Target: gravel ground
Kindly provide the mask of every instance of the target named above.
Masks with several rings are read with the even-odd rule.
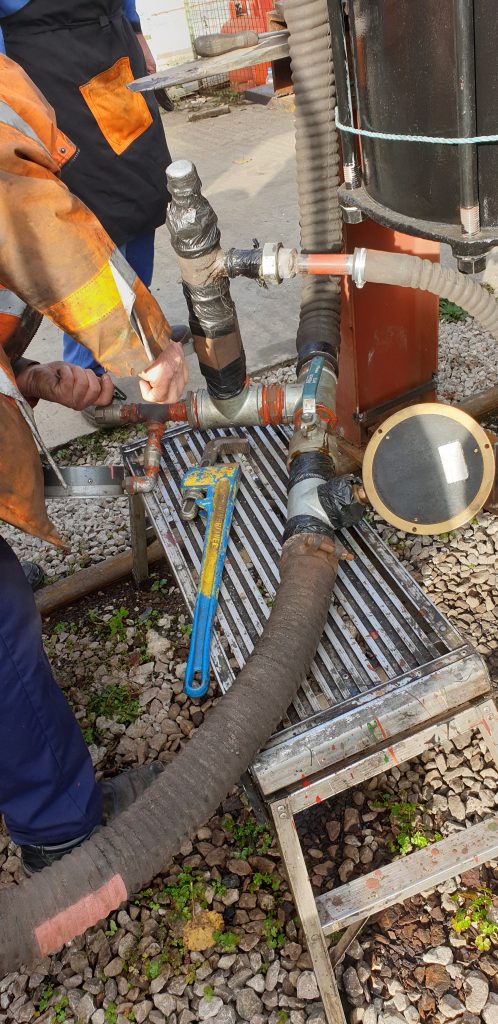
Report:
[[[232,791],[218,812],[182,850],[175,862],[128,906],[30,971],[23,970],[0,981],[0,1022],[63,1022],[180,1024],[208,1020],[215,1024],[326,1024],[314,975],[271,830],[257,824],[239,791]],[[159,565],[147,588],[138,594],[126,581],[44,621],[45,644],[58,679],[78,717],[99,776],[155,759],[170,761],[208,714],[214,695],[199,707],[181,693],[190,630],[178,591],[165,565]],[[498,866],[492,863],[385,912],[363,930],[337,971],[350,1024],[404,1024],[417,1021],[498,1024],[498,940],[488,936],[498,918]],[[498,805],[497,770],[480,739],[469,736],[426,755],[301,816],[299,826],[314,889],[323,892],[408,850],[474,823]],[[498,557],[498,520],[482,513],[470,526],[446,538],[413,539],[379,523],[379,532],[422,583],[430,597],[487,659],[493,678],[498,682],[498,645],[496,637],[496,569]],[[125,500],[81,502],[68,500],[49,502],[52,519],[72,541],[69,556],[6,527],[1,531],[22,557],[38,560],[51,580],[128,548],[129,540]],[[440,395],[450,401],[488,386],[495,379],[496,345],[468,321],[441,325]],[[114,461],[124,435],[117,433],[80,439],[58,455],[60,463]],[[214,946],[195,953],[184,927],[205,909],[220,915]],[[17,850],[0,831],[0,885],[13,884],[21,876]],[[267,379],[293,378],[292,367],[267,373]]]

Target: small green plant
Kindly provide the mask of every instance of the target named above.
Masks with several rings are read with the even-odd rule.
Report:
[[[38,1016],[42,1013],[48,1008],[49,1004],[54,992],[54,987],[49,983],[44,989],[36,1006],[35,1016]]]
[[[58,635],[62,633],[76,634],[77,628],[75,623],[71,623],[64,621],[60,621],[53,627],[52,633]]]
[[[209,1003],[212,999],[214,995],[214,990],[211,985],[206,985],[204,988],[203,993],[205,1000]]]
[[[267,945],[270,949],[279,949],[285,944],[285,936],[282,925],[279,919],[272,914],[268,914],[263,923],[263,933],[265,937]]]
[[[82,729],[82,735],[88,747],[94,743],[94,734],[93,729],[90,725]]]
[[[183,637],[190,637],[192,632],[192,623],[183,623],[181,624],[180,625],[180,631]]]
[[[66,996],[62,996],[57,1002],[54,1006],[54,1013],[52,1018],[53,1024],[64,1024],[66,1017],[66,1010],[69,1005],[69,1001]]]
[[[460,307],[449,300],[442,298],[439,304],[439,316],[442,321],[453,323],[468,319],[468,313]]]
[[[272,845],[273,840],[272,836],[264,826],[260,825],[251,818],[241,823],[236,823],[230,818],[226,818],[223,823],[225,830],[229,832],[232,836],[237,849],[235,856],[241,859],[245,859],[249,856],[255,854],[266,854]]]
[[[276,1024],[286,1024],[289,1018],[289,1013],[283,1009],[278,1009],[276,1016]]]
[[[91,609],[87,611],[87,616],[90,622],[94,624],[100,624],[102,620],[99,612],[95,609]]]
[[[109,923],[109,926],[105,933],[108,937],[111,937],[115,935],[118,930],[117,922],[113,919],[111,919]]]
[[[171,902],[180,916],[187,918],[190,916],[190,910],[194,902],[196,902],[205,907],[206,903],[204,899],[205,883],[201,872],[195,872],[192,868],[187,866],[180,871],[175,882],[164,889],[163,893]]]
[[[148,908],[152,910],[160,910],[160,905],[155,898],[155,894],[153,888],[148,888],[139,892],[133,903],[139,906],[145,901]]]
[[[234,952],[238,945],[239,941],[239,936],[232,932],[227,931],[221,932],[215,931],[213,934],[213,938],[217,946],[227,952]]]
[[[156,961],[149,962],[147,973],[147,975],[150,980],[153,980],[159,976],[161,968],[161,964]]]
[[[281,882],[277,875],[266,873],[255,872],[249,886],[249,891],[252,893],[257,892],[262,887],[271,889],[274,894],[279,893],[281,886]]]
[[[107,1024],[116,1024],[118,1015],[117,1004],[114,1002],[110,1002],[107,1006],[104,1011],[104,1019]]]
[[[440,841],[442,837],[439,832],[434,832],[432,836],[427,836],[418,823],[418,808],[416,804],[408,802],[394,802],[389,794],[384,794],[378,799],[373,802],[373,806],[384,809],[389,811],[395,839],[390,844],[390,849],[392,853],[404,856],[416,849],[423,849],[431,843]]]
[[[162,578],[160,579],[154,580],[151,586],[151,592],[158,592],[162,594],[167,593],[170,584],[168,580]]]
[[[459,907],[451,921],[451,926],[455,932],[460,933],[468,931],[472,932],[473,942],[476,948],[481,952],[488,952],[494,943],[498,943],[498,924],[489,919],[489,913],[494,905],[492,891],[484,886],[475,891],[458,891],[450,897]]]
[[[125,621],[129,616],[128,609],[121,607],[115,610],[109,619],[106,624],[110,637],[117,637],[120,639],[124,639],[126,634],[125,627]]]
[[[102,716],[113,719],[119,724],[128,725],[135,721],[140,712],[140,706],[138,700],[132,697],[128,688],[118,684],[110,683],[100,691],[92,695],[88,703],[87,710],[88,715],[95,718]]]
[[[227,890],[226,886],[218,879],[214,879],[211,883],[212,887],[216,896],[222,896],[226,894]]]

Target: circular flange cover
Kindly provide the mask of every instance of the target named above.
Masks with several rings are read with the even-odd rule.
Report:
[[[386,521],[401,530],[415,534],[441,534],[456,529],[469,521],[480,511],[492,488],[495,472],[494,454],[490,441],[482,427],[470,416],[456,408],[435,403],[425,403],[408,407],[392,415],[375,431],[366,449],[363,464],[363,484],[369,502]]]

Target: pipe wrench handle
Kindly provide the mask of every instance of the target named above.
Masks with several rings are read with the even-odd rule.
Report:
[[[184,684],[184,692],[191,698],[199,698],[205,696],[208,690],[210,682],[210,651],[212,634],[217,607],[217,596],[209,596],[199,593],[197,597],[194,614],[192,632]]]

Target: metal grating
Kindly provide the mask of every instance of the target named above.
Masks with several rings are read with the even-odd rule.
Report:
[[[250,457],[236,456],[244,469],[233,521],[212,647],[212,667],[221,688],[225,691],[248,658],[270,612],[271,603],[278,584],[278,563],[286,512],[286,457],[289,434],[288,428],[268,429],[197,431],[182,427],[169,431],[164,438],[160,482],[155,492],[144,497],[147,512],[161,541],[191,613],[194,605],[202,555],[204,528],[200,517],[192,523],[184,522],[179,515],[181,478],[187,469],[198,463],[206,442],[215,436],[246,436],[250,443]],[[288,726],[333,709],[339,709],[352,699],[390,683],[397,687],[407,673],[429,664],[462,644],[461,639],[366,522],[337,536],[342,556],[326,628],[308,679],[303,683],[284,724]],[[145,442],[141,440],[123,447],[124,462],[133,473],[141,473],[140,456]]]

